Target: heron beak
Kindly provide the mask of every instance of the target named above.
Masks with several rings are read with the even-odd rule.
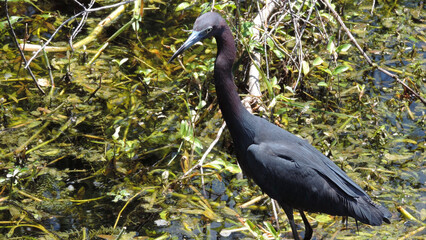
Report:
[[[168,63],[172,62],[175,58],[187,49],[199,41],[201,41],[204,37],[204,35],[202,31],[193,31],[192,33],[179,49],[175,52],[168,62]]]

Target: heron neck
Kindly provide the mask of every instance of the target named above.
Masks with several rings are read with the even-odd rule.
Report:
[[[241,133],[246,131],[244,125],[249,115],[252,116],[243,106],[237,91],[237,88],[234,82],[232,72],[232,68],[236,55],[236,49],[234,40],[231,32],[228,26],[226,27],[220,36],[216,36],[217,46],[217,55],[215,64],[214,75],[215,85],[220,109],[221,109],[223,117],[227,124],[235,143],[238,141],[238,136],[243,136]]]

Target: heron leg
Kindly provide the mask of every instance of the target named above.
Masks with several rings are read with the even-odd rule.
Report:
[[[287,206],[283,204],[281,204],[286,214],[289,221],[293,236],[295,240],[300,240],[296,227],[296,225],[294,221],[293,213],[293,209],[292,208]]]
[[[303,211],[299,209],[299,211],[303,220],[305,227],[305,233],[304,240],[310,240],[312,237],[313,232],[312,228],[305,215]]]

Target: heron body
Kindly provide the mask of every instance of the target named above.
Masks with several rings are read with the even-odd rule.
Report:
[[[210,37],[215,37],[217,44],[217,53],[214,71],[214,80],[219,104],[223,117],[226,122],[235,146],[237,159],[244,174],[253,179],[260,188],[272,198],[278,201],[288,216],[294,238],[299,239],[293,217],[293,209],[299,210],[305,225],[305,239],[310,239],[312,235],[312,229],[303,212],[320,212],[340,216],[350,216],[363,223],[375,226],[390,222],[391,213],[385,208],[372,202],[371,198],[338,167],[328,158],[307,142],[262,118],[253,115],[246,110],[241,102],[233,79],[232,68],[236,55],[235,43],[231,32],[225,20],[217,13],[210,12],[202,15],[196,20],[192,33],[185,43],[175,52],[169,62],[195,43]]]

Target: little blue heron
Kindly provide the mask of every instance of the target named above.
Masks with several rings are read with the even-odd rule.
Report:
[[[236,48],[232,33],[226,22],[218,13],[207,12],[196,19],[192,33],[184,43],[174,54],[169,61],[170,62],[195,43],[210,37],[215,37],[217,44],[217,53],[214,70],[214,80],[220,109],[230,132],[235,146],[237,159],[244,173],[256,183],[266,193],[280,204],[288,217],[294,238],[299,239],[293,216],[293,209],[298,209],[300,213],[305,226],[305,239],[310,239],[312,235],[312,229],[303,211],[314,212],[320,212],[340,216],[350,216],[363,223],[375,226],[381,225],[383,221],[390,224],[391,213],[384,207],[374,203],[368,195],[328,158],[307,142],[262,118],[253,115],[247,111],[241,102],[233,79],[232,68],[236,55]]]

